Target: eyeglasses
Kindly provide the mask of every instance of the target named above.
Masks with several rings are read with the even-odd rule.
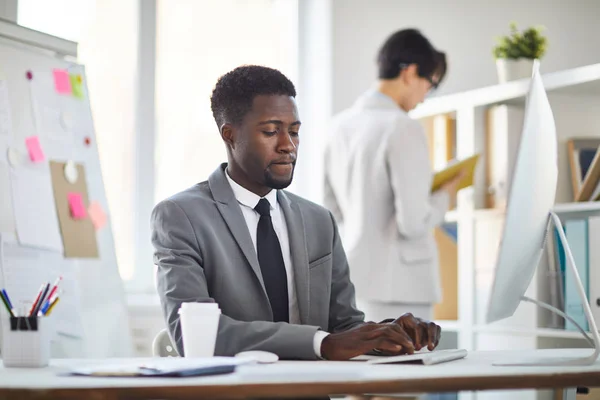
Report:
[[[430,83],[431,87],[430,90],[432,91],[437,89],[439,85],[439,82],[434,81],[433,78],[429,77],[423,77]]]
[[[418,75],[421,77],[427,80],[430,84],[430,91],[433,91],[437,89],[440,83],[441,82],[434,81],[432,77]],[[400,63],[399,65],[400,69],[402,69],[406,68],[411,64],[407,63]]]

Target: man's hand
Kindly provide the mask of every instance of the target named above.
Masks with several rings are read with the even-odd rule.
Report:
[[[435,349],[439,343],[441,332],[441,327],[434,323],[429,321],[414,317],[411,313],[407,313],[393,321],[392,324],[399,326],[407,333],[414,345],[415,350],[420,350],[426,346],[430,351]]]
[[[382,324],[377,324],[370,322],[366,323],[348,331],[328,335],[323,341],[321,345],[321,353],[322,357],[328,360],[347,360],[360,355],[366,354],[374,349],[378,349],[388,354],[413,354],[415,347],[410,337],[399,323],[395,323],[398,319],[394,323]]]

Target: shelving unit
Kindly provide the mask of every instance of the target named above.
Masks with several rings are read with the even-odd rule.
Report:
[[[551,338],[574,339],[584,339],[580,332],[574,331],[567,331],[559,329],[545,328],[541,328],[532,330],[504,327],[498,328],[487,325],[475,325],[473,328],[476,333],[489,333],[510,335],[517,336],[529,336]]]
[[[486,181],[485,171],[486,157],[486,109],[491,106],[506,104],[524,107],[530,79],[523,79],[517,81],[429,99],[411,113],[411,117],[421,119],[438,115],[451,115],[456,121],[455,158],[462,159],[478,152],[482,155],[475,178],[475,185],[460,192],[458,196],[457,208],[446,214],[446,222],[457,223],[458,275],[458,321],[439,321],[445,333],[456,341],[455,346],[472,350],[550,348],[567,346],[586,347],[587,343],[579,332],[547,328],[548,312],[522,302],[514,316],[498,323],[486,325],[484,316],[495,268],[495,257],[503,224],[504,209],[485,209]],[[554,210],[562,220],[600,215],[600,202],[573,203],[566,143],[569,137],[600,137],[600,64],[596,64],[541,75],[553,110],[557,129],[559,176]],[[460,400],[471,399],[505,398],[535,400],[550,398],[547,392],[518,391],[497,393],[461,393]],[[526,295],[546,301],[548,289],[544,274],[546,266],[544,257]]]

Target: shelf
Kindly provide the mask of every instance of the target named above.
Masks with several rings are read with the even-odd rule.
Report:
[[[453,332],[460,332],[461,330],[461,325],[459,321],[453,320],[435,320],[434,322],[442,328],[442,331]]]
[[[497,327],[485,325],[476,325],[473,329],[475,333],[480,333],[501,334],[508,335],[529,336],[533,336],[551,338],[576,339],[586,340],[578,331],[568,331],[560,329],[544,328],[532,329],[505,327]],[[591,333],[587,332],[590,336]]]
[[[445,215],[444,222],[447,223],[454,223],[458,221],[458,214],[457,210],[450,210],[452,211],[448,211]]]
[[[553,211],[560,217],[578,217],[585,216],[588,214],[600,213],[600,201],[595,202],[583,202],[563,203],[557,204],[553,207]],[[445,223],[455,223],[462,219],[477,218],[475,219],[497,218],[503,216],[506,210],[498,208],[499,209],[476,209],[471,212],[464,213],[460,213],[456,210],[447,211],[445,218]]]
[[[556,204],[553,209],[554,212],[560,216],[566,214],[589,213],[600,212],[600,202],[575,202],[569,203]]]
[[[454,112],[461,108],[465,108],[497,104],[497,103],[516,102],[523,103],[529,89],[530,78],[500,84],[486,87],[459,93],[430,98],[409,114],[415,118],[421,118],[441,114]],[[542,79],[547,93],[554,93],[584,95],[600,95],[600,64],[590,65],[557,72],[542,74]]]

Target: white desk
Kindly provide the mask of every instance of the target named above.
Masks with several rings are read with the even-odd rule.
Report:
[[[563,388],[581,386],[600,386],[600,362],[588,367],[494,367],[492,362],[504,357],[530,354],[555,356],[560,355],[586,355],[590,350],[577,349],[560,352],[540,350],[528,352],[471,352],[466,359],[433,366],[405,365],[368,365],[362,362],[301,362],[285,361],[272,365],[258,365],[241,367],[233,374],[195,378],[115,378],[61,377],[56,374],[71,367],[102,363],[115,364],[116,359],[98,360],[53,360],[50,367],[41,369],[0,369],[0,399],[92,399],[96,400],[135,399],[202,399],[272,397],[303,397],[339,394],[440,392],[474,390],[553,388]]]

